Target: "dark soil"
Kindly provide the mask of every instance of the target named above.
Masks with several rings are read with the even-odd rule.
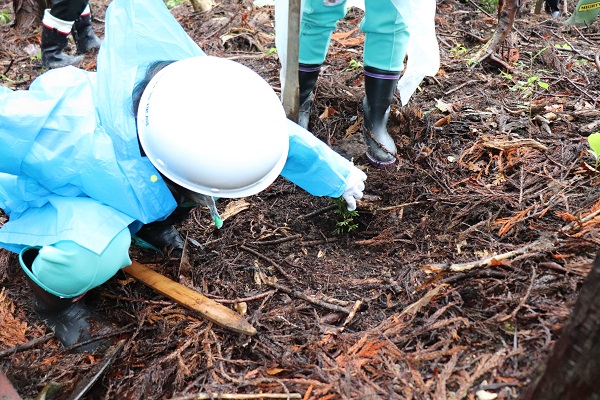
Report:
[[[534,4],[526,3],[498,54],[513,70],[501,72],[502,65],[486,61],[469,66],[467,62],[496,28],[495,12],[484,12],[480,3],[446,0],[438,5],[437,30],[441,54],[441,69],[434,78],[426,78],[407,107],[394,101],[389,126],[399,148],[397,164],[389,170],[372,169],[366,162],[359,126],[362,115],[362,68],[351,70],[352,60],[362,61],[362,35],[356,26],[363,12],[354,8],[340,24],[318,83],[310,128],[313,133],[365,169],[368,175],[365,199],[346,229],[332,199],[313,197],[282,178],[260,195],[240,200],[220,200],[217,207],[224,214],[242,204],[248,207],[230,215],[220,231],[212,225],[207,209],[197,208],[179,230],[188,237],[191,271],[174,255],[132,248],[132,257],[232,308],[244,313],[259,334],[249,337],[220,328],[122,273],[87,295],[87,302],[118,327],[110,339],[124,339],[124,346],[86,397],[90,399],[193,399],[199,394],[291,393],[294,399],[475,399],[481,389],[498,395],[498,399],[516,399],[536,376],[564,326],[599,245],[600,179],[585,136],[600,130],[599,24],[577,29],[533,11]],[[16,350],[2,353],[1,367],[22,397],[34,398],[51,381],[61,385],[55,398],[64,399],[106,355],[65,351],[55,339],[41,340],[26,350],[13,347],[45,336],[46,328],[32,312],[29,292],[15,255],[4,251],[0,253],[0,278],[3,286],[0,348]],[[274,47],[272,8],[253,8],[249,1],[222,0],[210,13],[195,13],[188,2],[171,10],[183,26],[208,54],[232,58],[254,69],[279,91],[278,58],[268,50]],[[42,71],[39,60],[26,54],[27,44],[39,45],[40,32],[17,33],[7,24],[0,26],[0,71],[5,86],[24,90]],[[106,1],[92,2],[96,32],[102,37]],[[83,68],[95,69],[94,54],[87,56]],[[12,12],[12,2],[3,0],[0,9]]]

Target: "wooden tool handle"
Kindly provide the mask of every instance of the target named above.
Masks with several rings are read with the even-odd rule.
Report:
[[[122,269],[127,273],[147,286],[170,298],[179,304],[185,307],[198,312],[206,319],[222,327],[233,331],[239,333],[250,335],[256,334],[256,329],[251,325],[239,314],[227,307],[222,305],[192,289],[176,282],[153,270],[141,264],[136,261],[132,261],[132,264]]]

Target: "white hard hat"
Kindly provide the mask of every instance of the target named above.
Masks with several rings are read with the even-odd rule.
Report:
[[[279,98],[267,82],[254,72],[241,64],[224,58],[208,56],[200,56],[174,62],[157,73],[148,84],[141,97],[137,117],[138,136],[143,150],[152,163],[162,174],[175,183],[197,193],[218,197],[233,198],[249,196],[264,190],[278,177],[287,159],[289,138],[286,127],[286,116]]]

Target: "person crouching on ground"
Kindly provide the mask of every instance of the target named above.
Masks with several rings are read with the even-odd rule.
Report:
[[[144,241],[155,247],[181,247],[181,239],[173,224],[188,212],[190,203],[213,205],[214,198],[235,198],[255,195],[272,184],[279,174],[315,196],[343,197],[352,211],[362,196],[366,174],[306,130],[286,119],[280,100],[269,84],[249,68],[230,60],[205,55],[180,26],[161,0],[114,0],[107,9],[104,41],[98,55],[97,73],[70,67],[52,69],[36,79],[28,90],[14,91],[0,86],[0,206],[10,218],[0,229],[0,246],[19,254],[20,264],[32,289],[35,311],[65,346],[76,345],[110,329],[110,325],[81,301],[85,293],[109,280],[122,268],[130,264],[129,250],[133,236],[142,235]],[[94,342],[77,349],[93,351],[99,344]]]

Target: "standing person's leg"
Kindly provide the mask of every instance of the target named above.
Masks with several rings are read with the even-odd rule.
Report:
[[[86,54],[91,50],[100,47],[101,41],[94,32],[92,26],[92,19],[90,7],[88,3],[78,19],[75,20],[72,31],[74,37],[77,45],[77,51],[81,54]]]
[[[46,9],[42,21],[43,26],[42,31],[41,49],[42,53],[42,66],[51,68],[77,64],[83,60],[83,56],[72,56],[62,53],[68,42],[68,36],[71,32],[75,20],[79,18],[87,5],[87,0],[54,0],[50,9]]]
[[[373,165],[380,167],[394,163],[397,150],[394,141],[386,129],[389,113],[389,108],[394,96],[403,65],[409,34],[407,27],[399,13],[390,0],[366,0],[365,16],[361,22],[361,30],[366,34],[365,38],[364,53],[365,97],[363,101],[364,114],[363,131],[368,148],[366,156]]]
[[[312,100],[312,95],[322,64],[326,57],[332,33],[336,29],[338,20],[344,17],[346,10],[345,6],[346,0],[339,1],[317,0],[306,0],[303,11],[300,27],[299,70],[299,124],[306,129],[308,127],[310,108]]]
[[[560,16],[560,11],[558,6],[559,4],[559,0],[545,0],[545,11],[553,17],[557,17]]]
[[[109,324],[87,307],[82,299],[86,292],[104,283],[116,274],[118,270],[130,264],[129,251],[131,240],[129,229],[125,228],[112,240],[101,254],[97,254],[71,241],[62,241],[55,244],[41,247],[26,247],[19,255],[19,260],[33,293],[33,307],[40,319],[54,332],[55,336],[65,347],[88,340],[102,333],[108,333]],[[92,350],[102,343],[94,342],[77,349],[80,350]]]

